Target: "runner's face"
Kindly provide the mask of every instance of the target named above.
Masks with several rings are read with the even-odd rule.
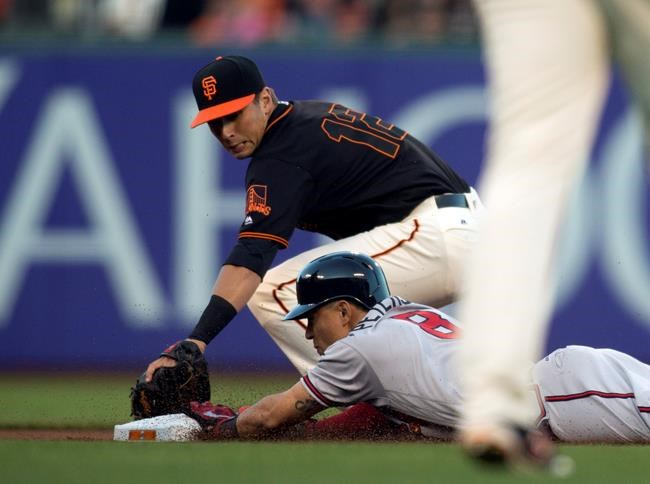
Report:
[[[263,90],[258,100],[252,102],[242,110],[227,116],[208,122],[210,129],[228,152],[238,159],[249,158],[259,146],[263,138],[266,126],[273,107],[267,94]]]
[[[337,301],[325,305],[313,312],[308,317],[308,326],[306,332],[306,339],[313,340],[313,344],[319,355],[323,355],[326,349],[334,343],[348,334],[347,320],[340,308],[341,301]]]

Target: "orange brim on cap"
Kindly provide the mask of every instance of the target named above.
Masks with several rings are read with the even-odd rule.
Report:
[[[255,97],[255,94],[251,94],[246,96],[200,110],[192,122],[190,127],[193,128],[202,124],[213,120],[236,112],[241,110],[251,103]]]

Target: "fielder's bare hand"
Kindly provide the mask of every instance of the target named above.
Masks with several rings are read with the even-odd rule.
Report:
[[[152,381],[153,375],[156,370],[162,367],[172,367],[176,365],[176,361],[174,359],[167,356],[162,356],[149,364],[145,373],[145,380],[148,384]],[[202,353],[204,353],[207,346],[205,342],[199,340],[193,339],[187,339],[188,341],[192,341],[198,346]]]

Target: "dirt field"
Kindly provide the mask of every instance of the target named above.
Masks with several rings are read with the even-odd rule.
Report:
[[[109,429],[19,429],[0,429],[0,440],[49,440],[54,441],[65,440],[88,441],[109,441],[113,439],[113,431]]]

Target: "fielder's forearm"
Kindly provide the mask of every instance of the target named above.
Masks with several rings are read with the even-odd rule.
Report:
[[[257,289],[261,282],[261,277],[255,272],[243,266],[224,265],[221,270],[217,279],[213,287],[213,294],[224,298],[239,312],[249,301]]]
[[[213,294],[208,305],[188,339],[197,342],[202,342],[201,348],[203,352],[206,345],[224,329],[254,294],[261,281],[260,275],[244,267],[224,265],[213,288]]]

